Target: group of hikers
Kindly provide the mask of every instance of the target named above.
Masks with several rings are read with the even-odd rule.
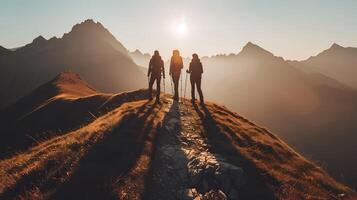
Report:
[[[151,59],[149,63],[148,74],[147,74],[149,82],[149,97],[152,101],[152,90],[154,82],[156,81],[156,101],[160,103],[160,96],[161,76],[165,79],[165,75],[164,62],[161,57],[157,49]],[[196,99],[195,98],[195,88],[196,86],[200,98],[200,102],[203,106],[204,102],[201,86],[201,79],[203,71],[202,64],[197,54],[195,52],[192,56],[192,59],[186,72],[190,74],[191,92],[191,102],[195,103]],[[179,99],[179,83],[180,79],[182,70],[184,66],[183,65],[183,60],[178,50],[174,50],[171,58],[170,65],[169,75],[171,76],[171,80],[174,86],[174,94],[173,99],[178,102]],[[181,86],[181,94],[182,92],[182,84]],[[186,75],[186,82],[187,80],[187,73]],[[186,84],[185,86],[185,92],[186,90]]]

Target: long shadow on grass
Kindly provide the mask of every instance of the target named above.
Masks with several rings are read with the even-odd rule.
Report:
[[[143,149],[143,145],[151,128],[152,121],[155,117],[157,113],[153,112],[158,104],[147,105],[151,102],[146,102],[140,107],[136,113],[131,113],[124,117],[118,125],[100,141],[90,147],[90,149],[80,161],[72,177],[62,185],[58,179],[64,176],[63,174],[70,168],[74,160],[72,157],[55,160],[48,160],[51,162],[46,162],[44,167],[40,169],[36,169],[21,177],[14,186],[6,190],[0,195],[0,199],[13,199],[21,195],[31,192],[33,187],[37,187],[41,193],[54,193],[49,199],[111,199],[115,197],[111,189],[112,181],[116,180],[127,173],[135,163],[137,158]]]
[[[142,106],[137,113],[127,115],[121,122],[106,138],[94,145],[84,158],[80,161],[79,166],[75,173],[67,183],[57,190],[57,191],[50,199],[117,199],[117,195],[113,191],[112,185],[116,184],[115,182],[128,173],[135,164],[143,149],[145,140],[147,139],[149,132],[155,127],[152,127],[153,121],[155,117],[153,113],[154,108],[158,104],[153,104],[144,114],[140,115],[145,109],[146,104]]]
[[[242,168],[247,178],[246,179],[247,181],[245,185],[238,189],[240,199],[259,200],[264,199],[268,200],[272,200],[276,199],[265,183],[267,180],[263,180],[262,176],[258,169],[248,160],[241,154],[237,148],[233,146],[232,142],[222,131],[218,124],[212,116],[210,111],[208,110],[206,106],[201,106],[201,110],[194,102],[192,105],[195,110],[200,118],[202,122],[204,128],[203,133],[207,140],[207,142],[210,146],[212,152],[222,155],[230,162]],[[234,136],[231,137],[234,138]]]
[[[26,107],[33,107],[26,104],[22,105],[20,101],[19,107],[10,107],[2,112],[0,118],[4,123],[0,125],[0,130],[5,133],[0,141],[0,158],[3,159],[11,156],[18,151],[23,151],[41,142],[66,133],[72,130],[75,130],[92,122],[98,117],[103,115],[109,112],[127,102],[131,102],[146,99],[147,97],[147,90],[139,90],[133,92],[117,94],[107,99],[101,94],[98,94],[81,98],[71,101],[60,99],[50,102],[44,107],[33,112]],[[25,113],[32,113],[27,116],[26,115],[22,116]]]

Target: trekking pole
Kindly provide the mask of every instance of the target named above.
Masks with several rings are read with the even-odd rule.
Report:
[[[181,102],[183,102],[182,95],[183,90],[182,89],[182,68],[181,70],[180,77],[181,81],[180,85],[181,93]]]
[[[186,94],[187,80],[187,74],[186,72],[185,82],[184,95],[184,100],[186,96]]]
[[[147,77],[148,88],[151,88],[150,87],[149,74]],[[150,89],[148,89],[148,90],[149,90]],[[150,93],[150,95],[151,95],[151,94]]]
[[[163,85],[164,95],[165,93],[165,77],[163,80]]]
[[[170,81],[171,87],[172,95],[174,95],[173,88],[173,83],[172,76],[170,76]]]

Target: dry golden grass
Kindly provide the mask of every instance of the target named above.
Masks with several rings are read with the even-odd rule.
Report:
[[[253,123],[221,106],[214,104],[208,103],[205,109],[198,109],[206,123],[203,128],[214,144],[219,142],[213,140],[221,139],[220,144],[216,144],[217,148],[226,149],[225,145],[233,146],[251,165],[255,167],[258,172],[262,175],[263,179],[275,193],[277,199],[339,199],[338,195],[352,192],[348,187],[336,181],[332,178],[322,169],[302,156],[281,140],[275,135],[263,128],[257,126]],[[214,134],[221,134],[225,137],[218,136]],[[211,129],[217,129],[214,131]]]
[[[77,130],[49,140],[42,143],[24,152],[7,159],[0,161],[0,175],[1,179],[0,184],[0,193],[4,193],[5,190],[14,186],[23,179],[25,180],[27,176],[34,174],[49,175],[53,175],[60,170],[60,174],[56,178],[59,184],[65,182],[70,177],[79,161],[86,153],[92,145],[109,133],[112,128],[127,114],[136,110],[143,102],[135,102],[130,104],[125,104],[109,113],[103,116],[86,126]],[[38,191],[35,186],[34,188],[28,188],[23,195],[28,196],[29,191]],[[54,178],[52,177],[42,177],[44,182],[49,181],[45,179]]]
[[[135,99],[117,105],[117,96],[113,95],[106,100],[105,105],[111,108],[118,106],[80,128],[49,139],[29,149],[0,161],[0,198],[7,199],[62,199],[77,198],[97,199],[102,198],[125,199],[142,199],[148,182],[146,178],[150,172],[150,167],[156,135],[161,133],[162,121],[168,109],[167,100],[161,106],[150,101]],[[352,191],[347,187],[337,182],[322,169],[295,151],[275,135],[222,106],[210,103],[203,107],[196,106],[185,101],[184,109],[196,116],[197,123],[201,125],[202,134],[206,139],[212,152],[224,155],[228,161],[242,167],[249,180],[245,188],[239,190],[242,199],[247,199],[253,193],[260,193],[268,199],[296,200],[303,199],[343,199],[338,194],[348,194]],[[127,93],[128,97],[137,93]],[[147,92],[142,90],[139,94]]]

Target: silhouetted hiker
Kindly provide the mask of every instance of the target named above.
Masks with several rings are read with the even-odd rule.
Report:
[[[160,56],[158,51],[156,50],[154,53],[154,54],[150,60],[149,64],[148,73],[148,77],[150,77],[149,82],[149,95],[150,101],[152,98],[152,88],[155,81],[157,86],[156,89],[157,90],[156,97],[156,101],[159,102],[160,100],[160,91],[161,79],[161,75],[162,73],[164,80],[165,78],[165,76],[164,63]]]
[[[201,88],[201,79],[203,71],[202,63],[201,62],[197,54],[195,53],[192,55],[193,57],[190,63],[189,68],[189,69],[185,72],[190,73],[191,91],[191,102],[195,102],[195,84],[200,97],[200,102],[203,106],[204,102],[204,100]]]
[[[170,65],[170,69],[169,73],[172,78],[174,85],[174,100],[178,100],[179,96],[178,91],[180,75],[181,75],[181,71],[183,67],[183,63],[182,58],[178,50],[174,50],[171,59]]]

